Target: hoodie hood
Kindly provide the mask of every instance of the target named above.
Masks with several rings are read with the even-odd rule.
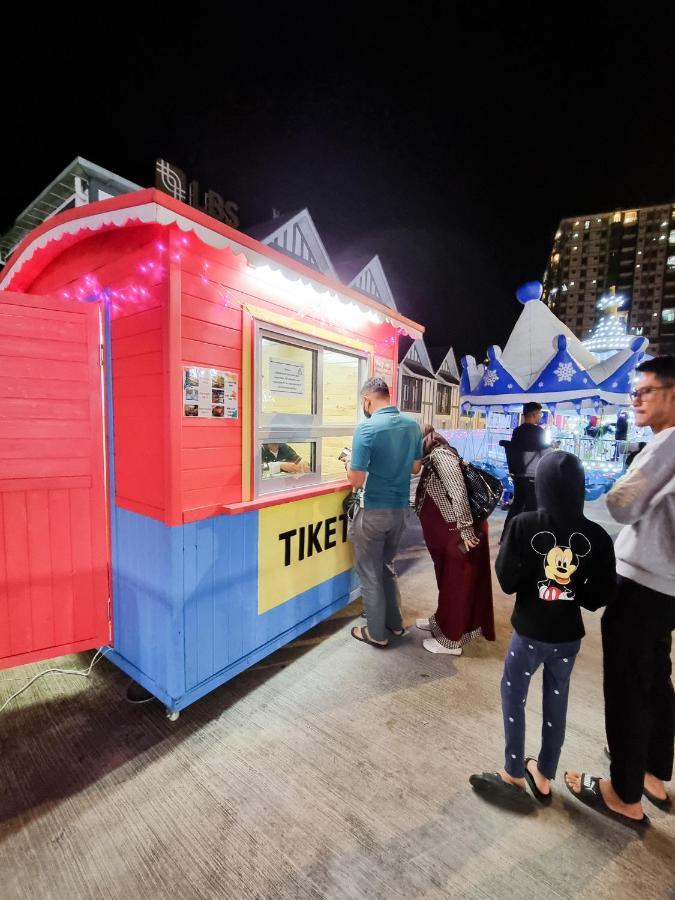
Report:
[[[545,455],[538,464],[535,475],[535,490],[538,508],[547,512],[554,520],[569,521],[583,517],[585,494],[585,475],[583,466],[579,458],[570,453],[562,451],[554,451]]]

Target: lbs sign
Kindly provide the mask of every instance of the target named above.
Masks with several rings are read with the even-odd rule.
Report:
[[[192,180],[188,183],[187,177],[183,171],[174,165],[162,159],[157,159],[156,168],[156,188],[185,203],[234,228],[239,227],[238,204],[231,200],[226,200],[217,192],[210,190],[205,191],[201,198],[199,185],[196,180]]]

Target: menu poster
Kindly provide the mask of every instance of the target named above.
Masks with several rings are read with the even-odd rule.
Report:
[[[189,417],[238,419],[238,377],[236,373],[198,367],[184,367],[183,386],[184,415]]]

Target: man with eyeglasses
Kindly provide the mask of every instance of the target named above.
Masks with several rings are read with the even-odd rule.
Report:
[[[642,808],[642,795],[662,810],[673,806],[663,783],[672,779],[675,730],[675,694],[671,680],[671,643],[675,620],[675,356],[661,356],[637,366],[639,381],[631,396],[637,426],[651,426],[653,437],[607,496],[607,506],[614,519],[625,524],[616,541],[617,583],[615,599],[609,604],[602,620],[604,667],[605,718],[610,763],[610,779],[569,772],[564,776],[569,790],[586,804],[632,827],[641,828],[650,823]]]

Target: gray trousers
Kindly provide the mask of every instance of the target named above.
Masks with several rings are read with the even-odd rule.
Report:
[[[400,595],[393,563],[405,525],[406,509],[401,508],[385,509],[364,509],[358,508],[355,518],[348,523],[348,535],[353,547],[355,567],[360,579],[369,636],[374,640],[383,641],[389,638],[385,628],[397,631],[403,627],[400,606]]]

